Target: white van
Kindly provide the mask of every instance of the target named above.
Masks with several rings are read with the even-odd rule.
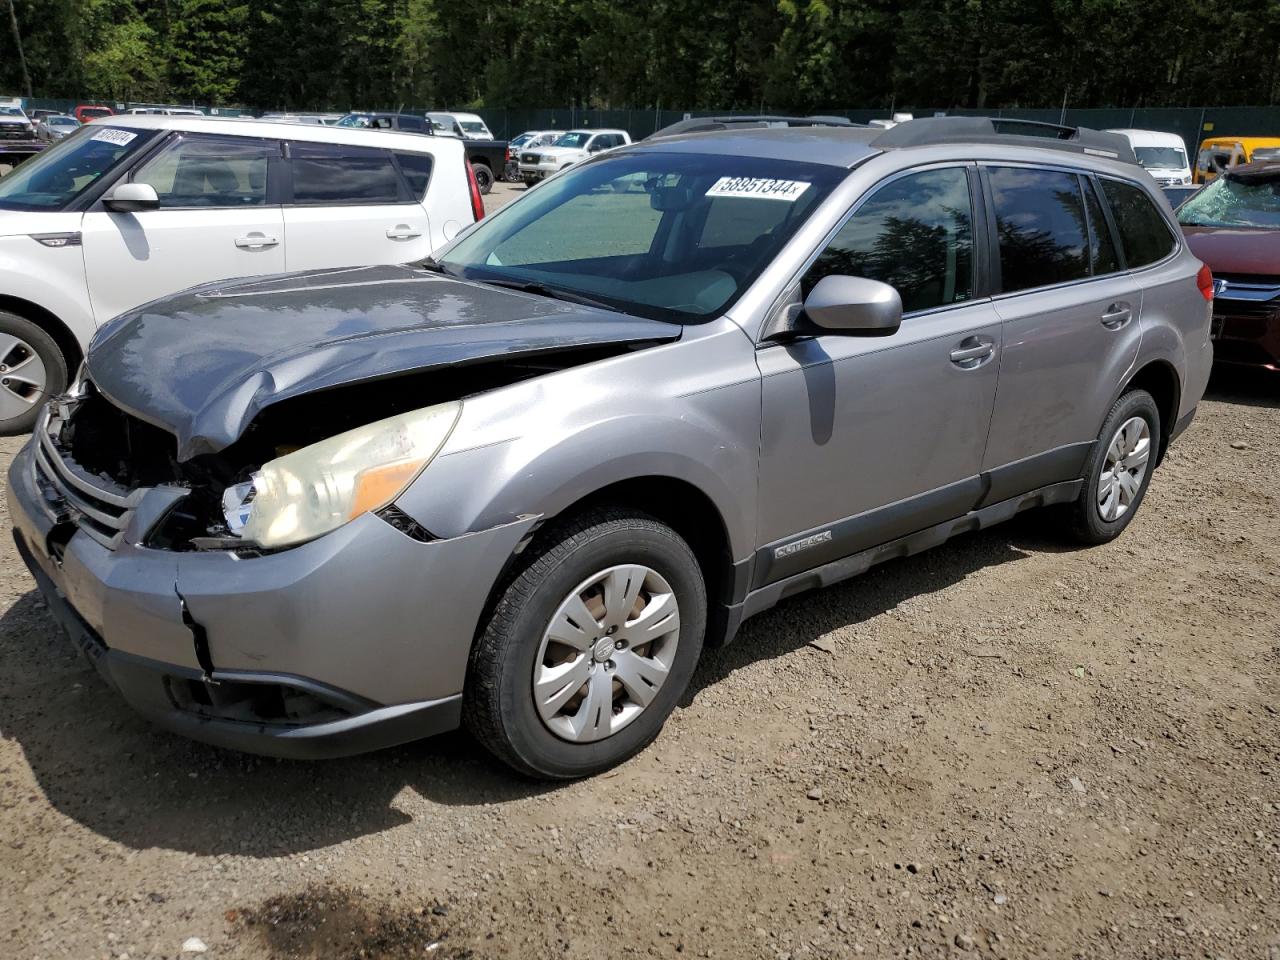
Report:
[[[481,117],[473,113],[454,113],[432,112],[425,115],[432,121],[437,135],[455,136],[463,139],[492,140],[493,135]]]
[[[1162,186],[1191,184],[1193,178],[1184,142],[1181,137],[1171,133],[1133,129],[1113,129],[1106,132],[1124,136],[1129,142],[1141,166]]]
[[[482,201],[461,141],[393,131],[155,114],[110,116],[83,126],[0,179],[0,435],[29,430],[43,401],[65,389],[94,331],[110,319],[145,302],[209,281],[305,270],[407,262],[423,259],[483,215]]]

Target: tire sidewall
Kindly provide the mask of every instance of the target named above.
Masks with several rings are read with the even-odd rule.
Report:
[[[1158,407],[1150,394],[1142,390],[1136,390],[1122,396],[1113,407],[1102,427],[1096,444],[1087,462],[1084,488],[1077,512],[1077,524],[1088,537],[1096,542],[1105,542],[1119,536],[1134,518],[1144,499],[1150,484],[1160,452],[1161,436],[1161,425]],[[1147,421],[1151,436],[1151,445],[1147,468],[1137,495],[1125,513],[1113,521],[1105,521],[1099,512],[1097,502],[1102,466],[1115,433],[1122,424],[1136,415]]]
[[[0,420],[0,435],[8,436],[29,432],[33,428],[41,410],[49,398],[63,392],[66,388],[69,378],[66,360],[56,342],[45,330],[25,318],[6,311],[0,311],[0,331],[18,337],[34,349],[45,367],[46,381],[43,394],[31,405],[31,409],[22,415],[8,420]]]
[[[526,765],[544,775],[568,778],[585,776],[618,764],[638,752],[655,738],[686,689],[700,656],[706,620],[705,587],[694,555],[680,539],[643,528],[625,527],[602,531],[571,552],[534,589],[531,598],[517,614],[503,648],[500,667],[499,706],[502,725],[509,744]],[[674,591],[680,611],[681,625],[675,662],[659,693],[639,716],[615,735],[590,743],[570,743],[551,733],[538,713],[532,694],[533,670],[543,634],[557,608],[577,585],[598,571],[623,563],[638,563],[651,567],[665,578]]]
[[[478,163],[473,163],[472,167],[477,179],[477,185],[482,195],[486,195],[490,192],[495,177],[486,165]]]

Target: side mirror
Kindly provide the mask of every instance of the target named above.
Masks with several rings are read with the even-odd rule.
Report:
[[[898,291],[890,285],[866,278],[842,275],[829,275],[819,280],[803,303],[803,316],[823,332],[835,334],[880,336],[893,334],[900,327],[902,316],[902,303]]]
[[[159,199],[154,187],[145,183],[122,183],[115,188],[110,196],[102,198],[104,207],[113,212],[136,212],[159,209]]]

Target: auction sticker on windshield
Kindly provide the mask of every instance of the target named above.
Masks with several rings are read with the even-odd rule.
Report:
[[[737,197],[770,199],[794,202],[807,190],[810,183],[788,180],[742,177],[721,177],[706,193],[708,197]]]
[[[132,132],[116,128],[105,128],[96,132],[92,135],[91,139],[99,141],[103,141],[117,145],[122,146],[128,145],[132,140],[136,138],[137,134]]]

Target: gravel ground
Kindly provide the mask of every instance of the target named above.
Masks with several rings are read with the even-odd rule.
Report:
[[[511,777],[461,733],[362,758],[322,763],[278,762],[217,750],[156,731],[121,705],[56,629],[6,536],[0,556],[0,957],[34,959],[208,956],[232,958],[442,958],[686,956],[776,960],[857,956],[1168,957],[1280,958],[1280,634],[1280,381],[1217,379],[1195,423],[1159,471],[1134,526],[1115,544],[1089,550],[1063,550],[1034,515],[879,568],[842,586],[796,598],[748,623],[735,645],[707,654],[688,696],[655,745],[618,770],[590,781],[550,788]],[[20,443],[0,441],[6,464]]]

